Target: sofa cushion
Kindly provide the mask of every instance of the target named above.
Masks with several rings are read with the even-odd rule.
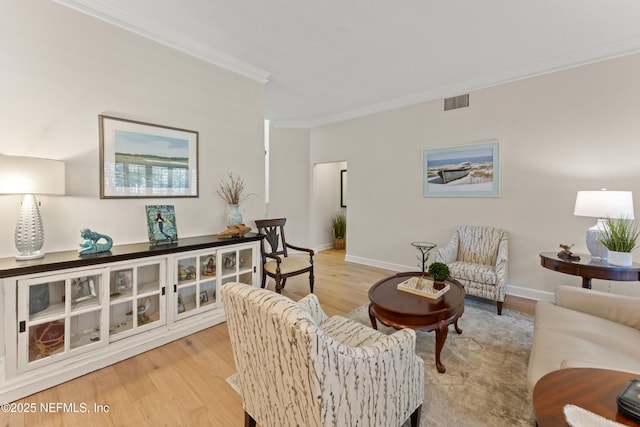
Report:
[[[496,284],[497,278],[495,267],[490,265],[470,263],[471,262],[455,261],[448,265],[453,278],[460,280],[464,280],[486,284]]]
[[[561,307],[547,301],[539,301],[536,307],[534,335],[528,370],[528,383],[531,391],[540,378],[550,372],[567,367],[595,367],[640,373],[640,331],[630,327],[599,317]]]

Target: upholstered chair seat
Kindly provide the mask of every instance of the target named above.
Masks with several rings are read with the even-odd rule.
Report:
[[[282,258],[279,266],[280,268],[280,274],[284,275],[307,269],[310,267],[309,259],[306,255],[304,258],[298,256],[291,255],[285,258]],[[264,264],[264,270],[272,275],[276,276],[275,275],[277,271],[278,265],[277,261],[269,261]]]
[[[267,282],[267,277],[272,277],[275,282],[275,292],[280,293],[285,286],[287,278],[309,272],[309,282],[310,292],[313,293],[314,287],[314,267],[313,262],[314,250],[293,245],[287,242],[285,237],[284,226],[286,223],[286,218],[279,218],[277,219],[267,219],[255,221],[259,233],[265,236],[261,242],[262,268],[262,274],[261,287],[265,289]],[[289,249],[299,252],[298,254],[290,254]]]
[[[277,427],[290,426],[321,427],[376,426],[400,426],[410,417],[412,427],[418,427],[424,395],[424,362],[415,353],[415,331],[408,329],[385,335],[369,327],[340,316],[327,317],[313,293],[296,302],[280,294],[238,283],[229,283],[220,287],[245,411],[245,426]]]
[[[496,301],[498,314],[500,315],[505,297],[505,286],[508,263],[508,232],[499,228],[483,226],[458,226],[447,246],[430,251],[429,263],[442,262],[448,265],[452,277],[462,283],[467,294]]]

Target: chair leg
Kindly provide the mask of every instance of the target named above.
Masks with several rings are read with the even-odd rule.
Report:
[[[313,293],[314,287],[314,276],[313,267],[310,271],[309,281],[310,283],[310,293]]]
[[[256,425],[256,420],[250,415],[245,411],[245,422],[244,426],[247,427],[255,427]]]
[[[263,271],[262,276],[261,288],[263,288],[264,289],[266,285],[267,277],[267,276]]]
[[[501,301],[497,301],[497,314],[500,315],[502,314],[503,302]]]
[[[283,280],[281,276],[280,275],[276,275],[275,278],[275,289],[276,293],[281,293],[283,286]]]
[[[422,405],[420,405],[412,414],[410,417],[411,423],[411,427],[419,427],[421,414]]]

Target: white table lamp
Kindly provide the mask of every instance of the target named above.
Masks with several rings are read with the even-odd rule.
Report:
[[[34,194],[65,195],[65,164],[61,161],[38,158],[15,156],[0,156],[0,194],[24,194],[19,217],[15,231],[15,244],[19,254],[16,259],[21,260],[36,259],[44,256],[42,249],[44,242],[44,232],[39,207]]]
[[[608,259],[608,250],[600,241],[602,230],[606,227],[605,222],[605,218],[634,219],[634,213],[632,191],[609,191],[603,189],[599,191],[578,191],[574,211],[574,215],[592,217],[598,218],[597,223],[586,231],[586,245],[593,259]]]

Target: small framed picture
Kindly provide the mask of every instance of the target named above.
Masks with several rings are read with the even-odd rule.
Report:
[[[133,281],[132,271],[129,270],[125,271],[118,271],[117,273],[116,290],[121,292],[131,290]]]
[[[208,302],[208,296],[206,291],[201,291],[199,295],[199,301],[201,305],[206,302]]]
[[[71,290],[72,302],[76,303],[87,300],[91,298],[95,298],[97,295],[95,285],[93,279],[81,278],[77,279],[73,279],[71,283]]]
[[[152,243],[172,243],[178,240],[178,236],[175,209],[173,205],[148,205],[146,207],[145,206],[149,240]]]

